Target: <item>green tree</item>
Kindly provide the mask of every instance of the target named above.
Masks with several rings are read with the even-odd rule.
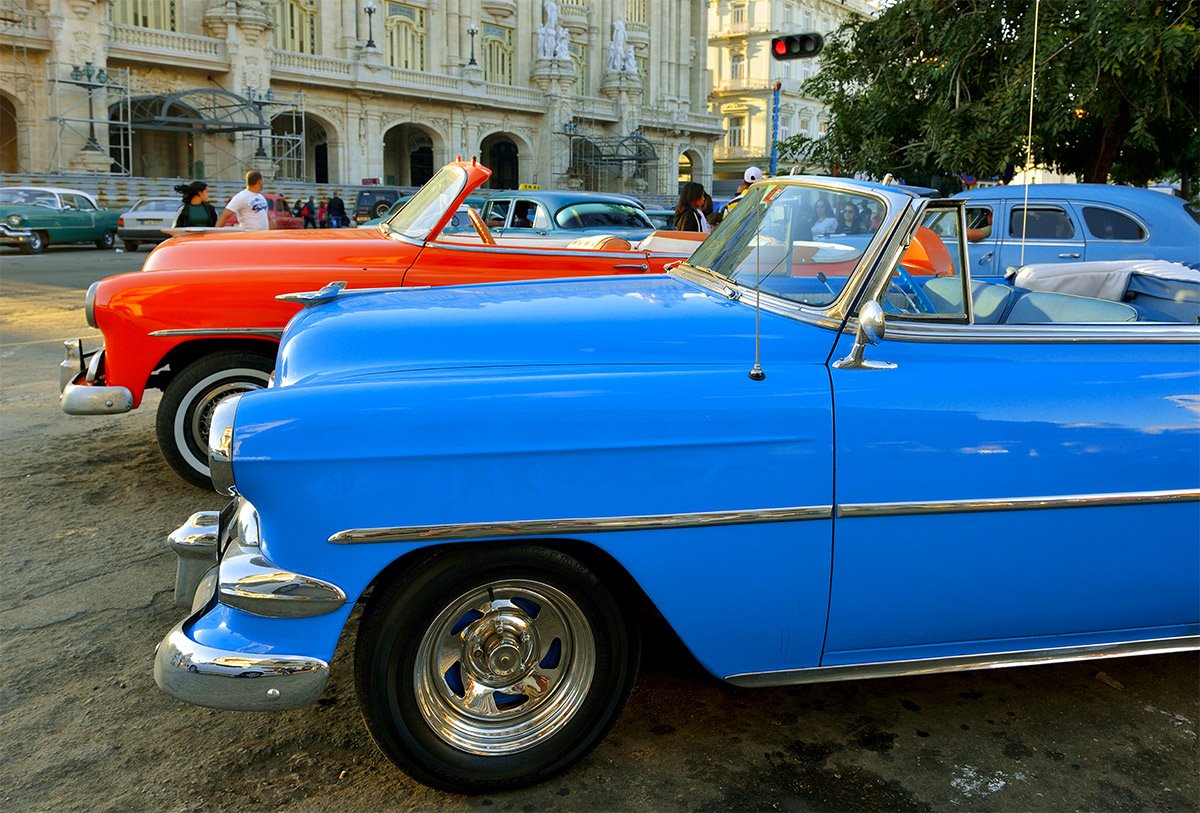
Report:
[[[912,180],[940,173],[1001,174],[1009,166],[1026,163],[1030,76],[1034,58],[1034,3],[1027,0],[899,0],[875,18],[851,22],[827,41],[820,70],[805,89],[830,107],[830,123],[824,138],[793,137],[782,143],[780,153],[794,160],[823,164],[841,172],[895,173]],[[1032,144],[1032,159],[1093,183],[1114,179],[1138,184],[1164,175],[1181,177],[1189,197],[1200,166],[1200,37],[1197,27],[1200,0],[1042,0],[1038,22]]]

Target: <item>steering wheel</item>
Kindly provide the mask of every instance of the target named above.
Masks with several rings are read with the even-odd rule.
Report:
[[[894,279],[890,282],[898,287],[903,294],[913,302],[920,313],[937,313],[936,309],[924,290],[901,265],[897,265]]]
[[[471,222],[476,231],[485,245],[495,246],[496,242],[487,225],[479,214],[473,207],[468,207],[468,215]]]

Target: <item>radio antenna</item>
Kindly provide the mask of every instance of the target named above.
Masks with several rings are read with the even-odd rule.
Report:
[[[755,358],[753,367],[748,374],[751,380],[760,381],[765,379],[765,373],[760,366],[760,347],[761,281],[760,262],[762,245],[761,240],[761,218],[762,210],[756,201],[751,203],[755,206],[755,214],[756,226],[754,239],[755,243],[756,294],[755,311]]]

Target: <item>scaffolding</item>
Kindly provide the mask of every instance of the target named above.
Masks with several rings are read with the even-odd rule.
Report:
[[[90,62],[82,66],[49,61],[47,68],[50,109],[49,120],[55,124],[55,135],[49,165],[53,172],[76,172],[132,175],[132,155],[131,100],[128,69],[96,69]],[[101,129],[105,144],[97,136],[97,126]]]
[[[572,120],[557,134],[565,140],[568,152],[567,160],[560,164],[567,167],[562,175],[567,185],[595,191],[639,194],[656,193],[668,189],[658,151],[650,140],[638,129],[625,136],[598,136],[584,133]]]
[[[308,127],[304,92],[280,93],[270,91],[259,100],[251,100],[266,112],[265,117],[271,130],[260,139],[256,154],[263,153],[272,161],[275,180],[314,181],[308,175]],[[326,134],[321,130],[312,134],[323,139]],[[270,146],[264,147],[263,141],[267,141]]]

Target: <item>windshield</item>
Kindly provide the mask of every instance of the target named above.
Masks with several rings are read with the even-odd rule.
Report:
[[[445,166],[409,199],[408,203],[384,223],[389,230],[413,240],[422,241],[427,239],[436,222],[445,214],[466,184],[467,174],[463,168],[455,166]]]
[[[555,216],[555,222],[561,229],[606,228],[616,227],[625,228],[653,228],[653,224],[642,209],[630,204],[603,202],[589,202],[571,205],[559,210]]]
[[[36,205],[56,208],[56,201],[52,193],[37,190],[19,189],[0,189],[0,203]]]
[[[172,199],[147,199],[140,200],[134,205],[130,211],[146,211],[173,212],[177,210],[181,204],[180,200],[172,198]]]
[[[876,234],[887,210],[884,201],[867,195],[799,185],[755,185],[687,261],[690,265],[716,273],[750,289],[761,285],[761,290],[801,304],[821,306],[831,303],[841,291]]]

